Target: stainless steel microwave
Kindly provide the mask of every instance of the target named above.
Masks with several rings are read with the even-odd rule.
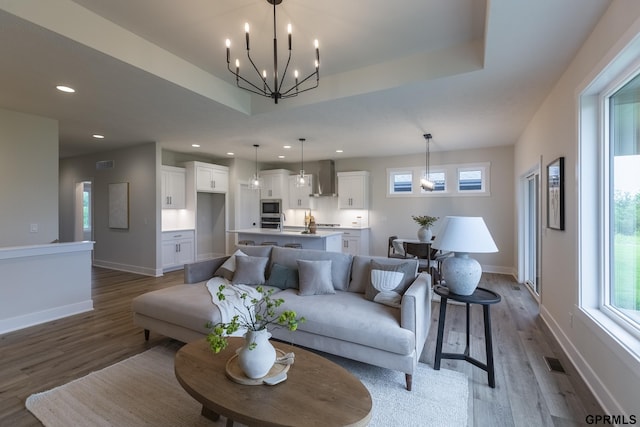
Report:
[[[268,215],[276,215],[278,216],[283,213],[282,206],[282,199],[261,199],[260,203],[261,207],[261,216]]]

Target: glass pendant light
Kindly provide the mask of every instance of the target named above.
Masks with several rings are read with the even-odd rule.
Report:
[[[304,167],[304,144],[305,138],[298,138],[301,143],[301,166],[299,174],[296,177],[296,187],[303,187],[306,185],[306,181]]]
[[[249,182],[249,189],[256,190],[260,190],[262,187],[262,179],[259,174],[258,171],[258,154],[257,154],[259,146],[258,144],[254,144],[255,150],[255,172],[252,176]]]
[[[429,145],[432,135],[428,133],[423,135],[426,140],[425,165],[425,176],[421,180],[421,186],[422,190],[427,191],[433,191],[435,188],[435,183],[430,180],[430,170],[429,172],[430,154]]]

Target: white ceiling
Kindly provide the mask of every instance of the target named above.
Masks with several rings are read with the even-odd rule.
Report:
[[[278,162],[277,155],[287,154],[286,162],[299,160],[298,138],[305,137],[305,160],[410,154],[424,152],[423,132],[433,133],[432,151],[512,145],[609,4],[611,0],[321,0],[285,0],[277,8],[279,51],[282,62],[286,51],[286,24],[293,24],[293,60],[297,66],[309,73],[314,58],[313,39],[320,40],[321,76],[319,88],[274,105],[272,100],[255,96],[235,87],[235,77],[226,70],[224,39],[232,39],[232,57],[245,62],[243,22],[250,22],[252,55],[261,68],[272,69],[273,6],[262,0],[0,0],[0,107],[59,119],[61,158],[155,140],[169,150],[200,153],[223,158],[230,150],[240,157],[253,159],[253,144],[260,144],[260,161]],[[63,82],[78,89],[74,95],[62,94],[53,87]],[[107,136],[101,142],[90,137],[96,132]],[[283,150],[283,144],[293,144],[294,150]]]

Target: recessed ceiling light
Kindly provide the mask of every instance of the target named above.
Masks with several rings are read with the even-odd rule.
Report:
[[[104,135],[98,134],[93,134],[93,136],[92,134],[93,138],[98,139],[104,139],[105,137]]]
[[[235,154],[232,152],[227,152],[226,154],[230,156],[233,156]]]
[[[278,155],[279,160],[280,159],[284,159],[286,157],[283,155]]]
[[[195,148],[200,148],[200,144],[192,144],[191,146]]]
[[[284,145],[283,148],[288,149],[292,148],[291,147],[291,145]]]
[[[343,150],[342,149],[338,149],[337,148],[336,153],[343,153]]]
[[[55,87],[60,91],[67,93],[74,93],[75,91],[76,90],[68,86],[63,85],[59,85]]]

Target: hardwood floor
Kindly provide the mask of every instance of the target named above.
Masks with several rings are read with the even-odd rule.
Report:
[[[144,341],[142,330],[133,325],[130,304],[132,298],[147,291],[182,283],[182,271],[172,272],[160,278],[156,278],[98,268],[93,269],[93,311],[6,334],[0,336],[0,426],[40,426],[40,422],[25,409],[24,401],[31,394],[58,386],[158,345],[176,346],[175,342],[152,333],[149,343]],[[527,290],[507,275],[484,274],[481,285],[501,294],[503,301],[491,307],[496,371],[496,389],[489,389],[485,372],[463,361],[443,360],[442,367],[466,373],[469,378],[469,426],[563,426],[584,425],[586,414],[603,414],[601,409],[559,349],[539,318],[537,304]],[[446,352],[460,352],[464,350],[465,334],[464,306],[449,305],[444,339]],[[472,307],[472,355],[484,362],[484,336],[480,307]],[[434,303],[431,329],[423,357],[425,363],[432,365],[434,356],[438,305]],[[558,357],[568,375],[551,372],[546,368],[543,356]]]

